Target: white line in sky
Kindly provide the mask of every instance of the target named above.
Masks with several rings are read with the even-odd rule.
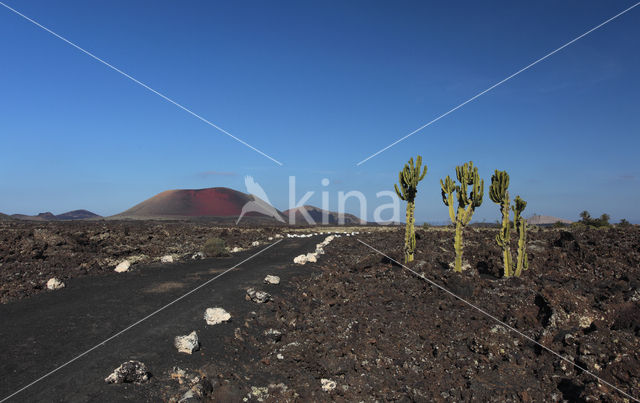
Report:
[[[192,111],[179,103],[159,92],[133,77],[114,66],[69,40],[18,11],[4,3],[0,2],[2,6],[56,37],[77,49],[101,63],[148,90],[207,124],[237,141],[281,166],[284,164],[281,162],[230,133],[224,129]]]
[[[434,123],[453,112],[476,99],[495,88],[518,75],[563,49],[624,14],[631,10],[640,4],[640,2],[635,3],[635,4],[589,30],[558,48],[549,53],[497,83],[472,97],[441,115],[432,120],[408,134],[402,137],[359,162],[355,166],[359,166],[369,160],[424,129]]]

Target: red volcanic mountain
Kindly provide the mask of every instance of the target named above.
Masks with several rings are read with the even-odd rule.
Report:
[[[228,188],[218,187],[193,190],[170,190],[160,193],[113,217],[114,218],[137,218],[141,219],[154,218],[179,218],[202,217],[239,217],[245,204],[254,200],[253,196]],[[247,216],[262,216],[261,214],[249,212]]]

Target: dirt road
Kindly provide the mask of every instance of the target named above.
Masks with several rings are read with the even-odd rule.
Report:
[[[286,289],[288,277],[313,270],[310,266],[292,265],[293,256],[314,250],[321,237],[299,239],[287,239],[157,314],[16,395],[8,401],[156,401],[164,397],[158,389],[143,385],[108,385],[103,379],[124,361],[139,360],[146,364],[153,375],[169,372],[173,366],[198,367],[222,355],[224,337],[233,336],[233,318],[244,318],[256,305],[245,300],[245,288],[256,286],[267,291]],[[66,288],[0,306],[0,400],[6,397],[201,284],[259,251],[262,246],[230,257],[190,262],[139,267],[128,273],[81,277],[67,282]],[[175,336],[187,334],[197,330],[202,348],[192,355],[177,352],[172,342]],[[207,307],[222,307],[232,314],[231,323],[207,326],[203,316]],[[277,286],[262,284],[267,273],[282,277],[282,284]]]

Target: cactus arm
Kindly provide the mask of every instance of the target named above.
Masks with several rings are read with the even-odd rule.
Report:
[[[448,196],[448,204],[449,215],[452,223],[455,223],[456,219],[454,210],[453,201],[453,195],[451,192]]]
[[[509,194],[506,190],[502,206],[502,225],[500,233],[501,239],[501,246],[503,250],[503,254],[504,274],[505,277],[510,277],[513,273],[512,257],[510,247],[510,237],[511,239],[510,230],[511,226],[510,222],[509,213]]]
[[[455,188],[453,182],[448,175],[443,182],[442,178],[440,181],[441,185],[441,191],[443,202],[447,207],[448,205],[449,216],[453,225],[456,220],[455,216],[454,205],[453,207],[454,201],[454,194]]]
[[[462,272],[463,243],[462,237],[463,227],[462,217],[464,214],[464,209],[459,206],[458,210],[456,222],[454,242],[455,255],[454,270],[456,272]]]
[[[518,243],[517,260],[515,272],[515,276],[520,276],[521,272],[528,269],[528,258],[526,250],[526,238],[527,224],[526,220],[522,217],[522,213],[526,207],[526,202],[518,196],[515,197],[515,205],[513,206],[514,216],[514,223],[516,227],[518,238]]]
[[[404,201],[406,200],[404,196],[399,190],[397,184],[394,184],[394,188],[396,193],[400,199]]]

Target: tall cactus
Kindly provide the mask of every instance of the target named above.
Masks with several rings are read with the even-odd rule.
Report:
[[[522,270],[528,269],[528,259],[526,251],[526,229],[527,225],[526,221],[521,214],[525,208],[527,203],[517,195],[514,201],[514,206],[510,205],[508,188],[509,184],[509,176],[507,172],[495,170],[490,188],[490,196],[492,201],[500,205],[502,216],[502,226],[500,231],[496,236],[496,242],[503,249],[504,271],[504,276],[509,277],[513,276],[520,277]],[[510,230],[512,225],[510,221],[510,212],[512,209],[514,213],[514,218],[513,222],[516,228],[518,239],[518,247],[516,264],[514,268],[510,246]]]
[[[477,167],[472,166],[474,162],[470,161],[464,165],[456,167],[456,174],[459,184],[457,185],[448,175],[443,182],[441,179],[442,198],[445,205],[449,207],[449,212],[450,218],[455,225],[455,232],[454,245],[456,256],[455,258],[454,269],[457,273],[462,271],[463,243],[463,230],[469,223],[476,208],[482,204],[484,187],[484,181],[480,179]],[[454,215],[454,192],[456,193],[458,204],[457,212]],[[468,194],[468,186],[472,186],[472,191]]]
[[[509,184],[509,176],[507,172],[495,170],[494,175],[492,175],[489,195],[493,202],[500,205],[502,216],[502,224],[500,232],[496,236],[496,241],[503,251],[504,277],[510,277],[513,273],[512,256],[510,248],[511,225],[510,220],[510,204],[508,188]]]
[[[514,275],[520,277],[522,270],[528,270],[528,256],[526,252],[526,237],[527,223],[521,214],[526,207],[526,202],[517,195],[514,201],[515,205],[513,206],[514,216],[514,222],[516,227],[518,238],[517,264]]]
[[[422,161],[422,156],[417,156],[415,165],[412,157],[409,161],[399,173],[399,179],[401,190],[399,189],[397,184],[394,184],[394,188],[399,198],[407,202],[406,215],[405,243],[404,247],[405,263],[413,261],[416,245],[415,230],[414,226],[415,220],[414,216],[415,204],[414,200],[417,193],[417,188],[418,184],[425,176],[427,172],[427,167],[425,163],[424,170],[421,169]]]

